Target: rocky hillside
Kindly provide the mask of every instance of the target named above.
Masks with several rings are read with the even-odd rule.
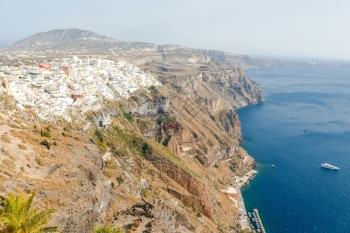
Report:
[[[94,223],[114,223],[128,232],[189,232],[243,232],[238,221],[239,215],[238,207],[220,190],[226,187],[235,185],[235,176],[244,176],[254,165],[254,161],[239,145],[241,138],[240,122],[234,110],[240,107],[261,102],[262,98],[259,86],[244,76],[242,70],[227,64],[212,63],[201,56],[184,54],[181,59],[177,57],[160,60],[146,61],[141,67],[150,71],[164,85],[157,87],[151,86],[147,91],[141,90],[133,93],[130,100],[106,101],[104,108],[96,112],[85,112],[85,120],[74,120],[70,123],[58,118],[53,122],[41,122],[30,108],[20,110],[16,108],[14,100],[5,93],[0,98],[1,111],[0,124],[0,193],[5,194],[9,192],[37,191],[37,207],[58,209],[52,223],[58,225],[63,232],[91,232]],[[87,131],[82,129],[89,122],[97,123]]]
[[[156,46],[151,44],[120,42],[89,32],[72,30],[50,32],[50,36],[38,35],[39,40],[31,39],[22,41],[18,46],[37,48],[40,56],[28,55],[19,49],[0,62],[4,64],[20,66],[27,63],[33,65],[50,63],[59,52],[82,53],[88,56],[91,52],[104,53],[111,59],[131,62],[146,72],[150,72],[162,85],[145,88],[131,93],[129,99],[103,100],[102,109],[91,111],[79,111],[79,117],[70,112],[71,123],[57,116],[52,122],[41,121],[30,107],[16,108],[16,102],[7,90],[7,82],[0,76],[0,194],[26,192],[37,192],[37,207],[57,209],[52,222],[64,232],[92,232],[93,223],[111,223],[121,227],[127,232],[245,232],[239,222],[240,216],[238,205],[220,190],[231,186],[237,186],[237,179],[251,170],[256,163],[239,144],[242,138],[240,122],[235,110],[242,107],[263,102],[260,86],[244,75],[243,71],[218,54],[194,50],[172,45]],[[42,55],[48,56],[43,60]]]

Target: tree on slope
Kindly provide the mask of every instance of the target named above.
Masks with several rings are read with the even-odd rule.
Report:
[[[42,211],[40,211],[36,208],[32,207],[32,203],[34,199],[35,193],[31,193],[25,197],[25,193],[23,192],[17,197],[12,194],[8,194],[8,198],[0,195],[1,202],[0,215],[0,223],[3,223],[0,227],[0,233],[43,233],[60,232],[56,226],[47,226],[47,225],[51,218],[51,215],[56,211],[54,209],[50,209]]]

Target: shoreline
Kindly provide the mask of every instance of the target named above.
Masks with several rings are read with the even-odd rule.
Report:
[[[250,224],[249,218],[248,217],[247,212],[244,201],[241,191],[242,187],[243,187],[251,181],[258,172],[255,170],[251,170],[242,177],[238,176],[236,176],[234,177],[235,183],[234,181],[234,186],[237,191],[237,202],[239,214],[239,222],[243,229],[251,229]]]
[[[244,177],[237,176],[233,177],[235,178],[235,183],[234,181],[235,188],[240,189],[247,184],[257,175],[258,171],[254,170],[252,170],[250,171],[243,176]]]

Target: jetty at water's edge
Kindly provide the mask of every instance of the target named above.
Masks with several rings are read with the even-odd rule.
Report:
[[[262,233],[266,233],[265,229],[264,228],[259,214],[258,209],[254,209],[255,215],[256,213],[256,218],[257,218],[259,225],[260,223],[260,228]]]

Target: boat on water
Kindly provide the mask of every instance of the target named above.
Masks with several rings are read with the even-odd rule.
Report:
[[[258,223],[256,223],[256,227],[259,229],[260,228],[260,224]]]
[[[322,163],[320,166],[323,168],[334,170],[339,170],[340,168],[327,163]]]
[[[252,216],[250,212],[247,213],[249,218],[253,217]]]

